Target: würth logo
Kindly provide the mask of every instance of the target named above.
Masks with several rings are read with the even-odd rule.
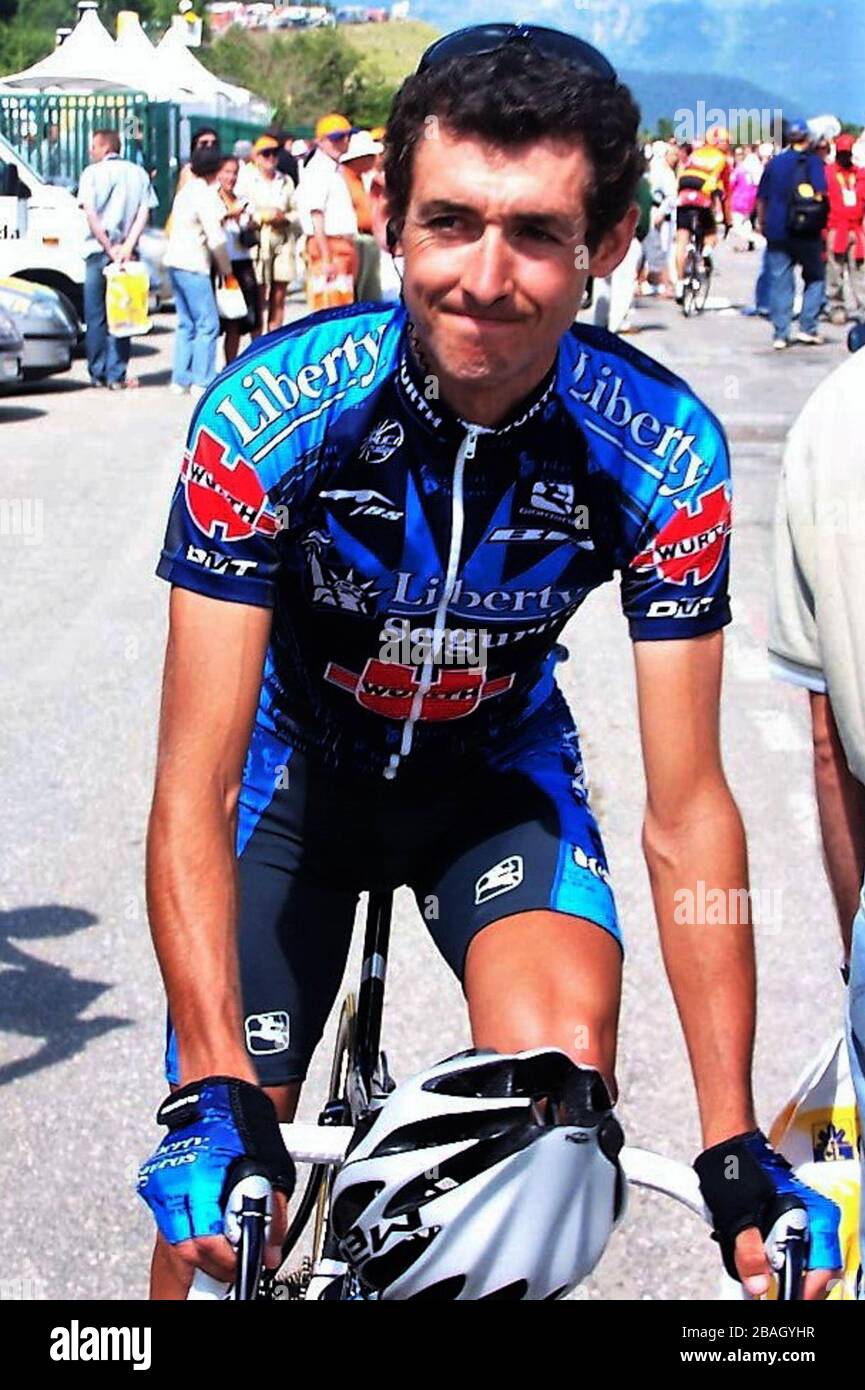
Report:
[[[699,496],[695,509],[683,505],[664,525],[646,550],[636,556],[630,565],[637,570],[655,570],[658,577],[677,584],[684,584],[690,579],[699,584],[711,577],[721,562],[731,522],[731,506],[722,483]]]
[[[276,536],[278,529],[276,518],[267,511],[265,493],[255,469],[238,456],[229,464],[227,447],[205,428],[200,428],[191,453],[185,457],[181,472],[186,492],[188,508],[199,529],[208,537],[215,538],[219,535],[226,541],[244,540],[258,532],[269,537]]]

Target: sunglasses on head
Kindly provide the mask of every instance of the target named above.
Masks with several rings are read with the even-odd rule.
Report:
[[[510,44],[527,44],[545,58],[558,60],[573,68],[612,82],[617,80],[616,70],[599,51],[579,38],[554,29],[531,24],[499,23],[470,26],[448,34],[431,45],[422,56],[417,69],[418,74],[457,57],[476,56],[499,50]]]

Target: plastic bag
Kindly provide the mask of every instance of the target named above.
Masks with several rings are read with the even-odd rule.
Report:
[[[845,1036],[841,1029],[831,1037],[797,1081],[791,1097],[774,1122],[769,1133],[770,1142],[792,1165],[798,1178],[836,1202],[841,1211],[840,1239],[843,1261],[843,1274],[827,1296],[832,1301],[855,1301],[861,1276],[859,1241],[860,1170],[859,1153],[860,1128]],[[745,1297],[741,1285],[723,1276],[722,1297],[737,1298]]]
[[[237,320],[245,318],[248,312],[248,306],[242,290],[236,278],[232,276],[217,284],[215,294],[217,307],[220,317],[226,320]]]
[[[354,281],[351,274],[340,273],[328,280],[324,274],[309,274],[307,282],[307,300],[310,312],[354,303]]]
[[[148,313],[150,284],[148,270],[141,262],[127,262],[121,266],[112,264],[105,267],[106,287],[106,311],[108,330],[113,336],[126,337],[149,332],[152,325]]]

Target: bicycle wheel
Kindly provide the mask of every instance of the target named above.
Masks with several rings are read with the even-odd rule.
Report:
[[[329,1083],[329,1103],[345,1102],[349,1074],[354,1063],[357,1031],[357,1014],[356,999],[353,992],[349,992],[344,998],[337,1031]],[[335,1170],[329,1167],[319,1188],[316,1205],[312,1249],[312,1259],[313,1267],[322,1256],[326,1239],[330,1199]]]
[[[702,256],[698,268],[698,284],[694,296],[694,307],[697,313],[702,313],[705,308],[709,294],[712,276],[712,267],[710,258]]]
[[[694,313],[696,305],[696,293],[699,287],[698,262],[697,255],[693,243],[688,247],[683,270],[682,311],[687,318]]]

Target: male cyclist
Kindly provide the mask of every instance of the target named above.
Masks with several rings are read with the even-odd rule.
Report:
[[[342,977],[359,891],[409,884],[426,913],[435,942],[464,985],[475,1047],[514,1053],[550,1047],[601,1073],[613,1097],[622,949],[606,858],[583,782],[576,730],[554,679],[560,631],[591,590],[617,573],[634,646],[648,800],[644,840],[666,965],[688,1043],[706,1147],[699,1170],[728,1264],[759,1294],[770,1275],[761,1239],[779,1202],[806,1203],[812,1215],[812,1295],[837,1263],[832,1206],[791,1181],[757,1129],[750,1091],[755,969],[750,928],[676,922],[677,890],[704,884],[738,893],[747,883],[744,831],[720,763],[718,717],[723,627],[728,621],[729,466],[722,428],[682,381],[601,329],[573,327],[588,273],[604,277],[621,261],[635,232],[639,110],[604,58],[574,37],[531,26],[492,25],[461,31],[434,44],[394,100],[374,207],[380,236],[404,261],[403,303],[325,311],[261,341],[215,383],[194,414],[158,572],[172,584],[156,786],[148,840],[148,908],[170,1008],[168,1138],[142,1170],[141,1190],[160,1224],[152,1276],[155,1297],[181,1297],[196,1266],[228,1279],[234,1260],[221,1226],[221,1201],[244,1160],[257,1161],[284,1191],[292,1184],[276,1121],[289,1119]]]
[[[676,235],[677,299],[681,299],[685,260],[689,240],[698,228],[702,232],[704,253],[711,255],[717,240],[715,205],[720,204],[722,218],[727,228],[732,224],[729,206],[729,168],[730,134],[724,127],[712,126],[706,130],[704,143],[696,146],[679,166],[678,179],[677,230]]]

